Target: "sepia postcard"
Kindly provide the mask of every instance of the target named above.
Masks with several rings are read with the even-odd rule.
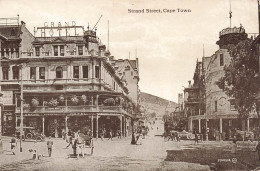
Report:
[[[259,68],[260,44],[260,0],[105,0],[54,0],[0,0],[0,170],[136,170],[176,170],[180,171],[203,170],[260,170],[260,72]]]

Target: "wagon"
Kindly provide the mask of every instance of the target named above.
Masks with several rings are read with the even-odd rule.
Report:
[[[85,141],[85,148],[90,148],[90,154],[93,155],[94,146],[93,143],[93,138],[91,136],[87,135],[80,135],[80,137],[83,141],[84,143]]]

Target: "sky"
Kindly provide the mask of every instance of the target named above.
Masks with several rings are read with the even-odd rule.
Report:
[[[88,24],[92,29],[102,14],[102,16],[97,26],[97,36],[101,38],[102,43],[108,45],[108,19],[109,21],[109,49],[112,55],[117,59],[134,59],[138,56],[139,62],[139,73],[140,79],[139,86],[141,91],[148,93],[170,100],[178,102],[178,93],[182,93],[184,88],[188,86],[188,80],[193,80],[193,76],[197,59],[200,61],[203,55],[203,43],[204,45],[204,56],[212,56],[218,49],[216,42],[219,38],[219,32],[230,25],[229,15],[230,7],[230,0],[124,0],[43,0],[0,0],[0,18],[15,17],[19,14],[20,19],[26,23],[26,27],[33,33],[34,27],[42,27],[46,21],[49,24],[54,21],[55,27],[60,21],[63,26],[65,22],[71,23],[73,20],[77,25],[84,26],[86,30]],[[242,24],[247,33],[258,33],[258,19],[257,0],[231,0],[232,19],[231,24],[232,27]],[[145,10],[145,13],[128,13],[129,9],[134,10]],[[146,13],[146,9],[157,10],[161,9],[161,13]],[[191,10],[191,12],[178,12],[178,9],[182,9]],[[164,9],[176,11],[171,13],[163,13]]]

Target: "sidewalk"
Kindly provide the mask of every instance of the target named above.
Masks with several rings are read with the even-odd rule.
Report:
[[[3,145],[4,153],[0,154],[0,165],[16,162],[24,160],[28,160],[32,158],[32,154],[27,150],[28,145],[26,145],[30,142],[23,143],[25,142],[22,142],[22,152],[20,152],[20,142],[17,142],[16,150],[16,154],[14,156],[11,152],[11,148],[10,141],[12,137],[8,137],[2,136]]]

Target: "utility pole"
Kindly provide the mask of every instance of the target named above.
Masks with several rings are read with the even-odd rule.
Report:
[[[23,136],[23,100],[24,102],[23,95],[23,72],[22,74],[23,68],[23,64],[20,65],[21,73],[21,88],[20,86],[21,90],[20,88],[21,93],[20,98],[21,102],[20,111],[20,152],[22,152],[22,146],[21,144]]]

